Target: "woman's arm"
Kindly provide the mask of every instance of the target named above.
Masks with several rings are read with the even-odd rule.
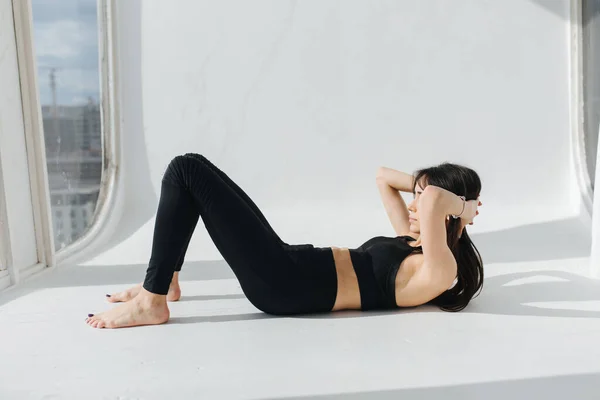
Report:
[[[457,273],[457,263],[453,254],[447,244],[446,221],[446,216],[452,213],[461,214],[463,200],[450,192],[436,186],[428,185],[420,196],[418,207],[420,226],[420,237],[423,256],[423,263],[410,280],[403,290],[406,305],[418,305],[426,303],[445,291],[453,282]]]
[[[398,236],[402,236],[408,234],[410,229],[409,219],[409,214],[405,203],[398,190],[412,192],[412,176],[389,168],[381,167],[377,170],[376,181],[377,185],[386,212],[394,230]]]
[[[380,167],[377,171],[377,179],[380,179],[386,183],[391,187],[399,191],[404,192],[412,193],[413,187],[414,176],[400,171],[385,167]]]

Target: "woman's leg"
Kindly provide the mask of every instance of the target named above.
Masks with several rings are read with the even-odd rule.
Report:
[[[195,153],[187,153],[183,156],[201,160],[213,172],[239,196],[254,213],[258,219],[262,222],[263,226],[271,232],[279,243],[283,245],[288,246],[278,235],[271,226],[259,208],[247,194],[232,180],[223,172],[202,155]],[[107,296],[110,302],[117,302],[128,301],[140,292],[141,285],[137,285],[124,291],[112,294]],[[180,272],[185,259],[185,255],[195,227],[195,223],[193,228],[189,229],[189,234],[186,239],[174,269],[175,272]],[[181,293],[179,288],[178,279],[176,279],[175,285],[169,289],[168,301],[175,301],[179,299]],[[199,210],[194,210],[194,204],[187,203],[183,205],[187,210],[192,210],[193,214],[190,218],[197,222],[199,213]],[[173,288],[173,293],[170,292]]]
[[[208,232],[215,245],[243,285],[245,281],[269,280],[273,282],[278,278],[284,278],[294,271],[283,243],[254,204],[243,191],[228,178],[224,179],[225,174],[201,155],[189,156],[177,156],[170,164],[163,178],[160,203],[156,222],[152,253],[144,285],[145,289],[153,293],[165,294],[175,266],[189,243],[190,236],[200,216]]]
[[[172,160],[163,178],[163,190],[174,191],[173,186],[191,198],[213,242],[237,277],[246,296],[258,308],[266,312],[277,313],[287,313],[321,311],[329,311],[335,301],[337,278],[331,249],[314,249],[312,245],[290,245],[282,241],[259,209],[246,193],[222,171],[202,155],[189,153]],[[179,246],[179,236],[169,234],[171,222],[160,223],[157,218],[152,255],[144,286],[149,292],[164,293],[166,282],[158,288],[152,285],[169,270],[170,261],[163,263],[163,249],[181,248],[180,257],[185,254],[190,236]],[[197,217],[186,219],[191,222],[180,232],[191,232],[199,221]],[[160,245],[167,239],[176,241],[172,247]],[[175,216],[164,218],[169,221],[178,221],[181,217]],[[169,209],[168,195],[164,209]],[[191,209],[186,200],[182,204]],[[165,210],[164,215],[171,215]]]
[[[258,207],[250,197],[232,180],[223,172],[202,155],[195,153],[188,153],[184,156],[190,157],[204,161],[211,170],[215,173],[241,198],[260,220],[265,228],[270,230],[275,237],[283,245],[288,246],[290,245],[283,241],[271,226],[266,218]],[[181,293],[179,282],[179,272],[181,271],[185,258],[188,246],[192,236],[193,230],[192,230],[181,253],[180,257],[175,267],[175,273],[170,286],[167,298],[168,301],[175,301],[179,300]]]
[[[246,204],[254,213],[262,223],[265,228],[271,231],[271,232],[277,239],[279,243],[287,245],[287,243],[282,240],[271,226],[268,221],[259,208],[249,196],[226,174],[217,167],[205,157],[196,153],[186,153],[185,156],[195,158],[201,160],[216,174],[220,177],[222,181],[230,187]]]
[[[180,267],[199,217],[202,217],[205,226],[214,243],[225,259],[237,275],[245,272],[236,270],[236,265],[248,263],[247,259],[258,259],[257,264],[264,268],[275,261],[281,263],[289,259],[284,250],[285,244],[274,231],[253,201],[229,178],[205,157],[197,154],[175,157],[164,174],[150,262],[144,286],[148,291],[159,294],[166,294],[167,279],[163,276],[172,276],[172,271]],[[166,268],[170,264],[176,268]]]
[[[239,196],[254,213],[256,216],[262,223],[265,228],[269,230],[280,244],[287,245],[277,234],[261,211],[251,198],[232,180],[230,179],[228,175],[223,172],[205,157],[196,153],[186,153],[183,157],[190,157],[204,162],[209,169],[213,172]],[[180,272],[183,265],[188,246],[192,236],[193,230],[192,230],[183,248],[179,259],[175,267],[175,271]]]
[[[170,185],[165,186],[164,175],[155,222],[151,258],[163,263],[171,262],[173,271],[180,271],[189,242],[199,219],[200,209],[196,204],[192,196],[179,190],[173,190]],[[142,287],[142,283],[120,292],[107,295],[109,303],[126,302],[137,296]],[[168,235],[166,239],[172,241],[172,245],[165,243],[165,232]],[[160,294],[168,294],[170,279],[165,293],[161,289]],[[176,300],[172,298],[168,300]]]
[[[319,252],[315,265],[297,266],[283,242],[256,213],[246,200],[224,180],[218,169],[202,156],[179,156],[173,159],[163,177],[160,202],[156,220],[152,254],[143,287],[149,294],[166,295],[176,265],[189,242],[190,234],[201,216],[206,228],[216,246],[239,280],[245,294],[254,305],[263,311],[280,314],[316,311],[329,311],[335,300],[336,278],[332,253]],[[303,259],[312,259],[312,254],[304,253]],[[105,323],[99,325],[112,326],[116,324]],[[111,318],[99,318],[104,321]]]

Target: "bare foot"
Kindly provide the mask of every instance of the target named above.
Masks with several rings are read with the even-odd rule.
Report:
[[[142,288],[142,284],[140,283],[124,291],[111,294],[111,295],[106,294],[108,302],[114,303],[123,302],[127,302],[132,299],[135,298]]]
[[[95,328],[118,328],[148,325],[155,325],[165,323],[168,321],[170,315],[166,300],[166,296],[153,294],[141,288],[139,294],[130,301],[120,305],[106,312],[98,314],[89,314],[86,323]]]
[[[129,301],[137,296],[140,291],[143,285],[140,283],[124,291],[106,295],[108,301],[112,303],[125,302]],[[175,272],[172,279],[167,296],[167,301],[178,301],[181,296],[181,289],[179,283],[178,277],[179,273]]]

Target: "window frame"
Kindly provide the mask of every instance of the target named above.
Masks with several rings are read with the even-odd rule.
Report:
[[[8,0],[12,10],[12,19],[15,38],[13,49],[16,53],[19,93],[21,98],[22,118],[22,130],[14,134],[24,134],[25,151],[21,159],[24,167],[28,168],[31,194],[31,208],[34,237],[35,247],[29,249],[37,261],[30,265],[15,265],[13,256],[15,243],[11,243],[11,232],[7,224],[0,224],[0,260],[6,268],[0,272],[0,290],[15,284],[47,267],[51,268],[70,263],[94,242],[106,227],[117,199],[115,188],[117,183],[120,139],[119,130],[119,120],[116,70],[117,62],[117,48],[113,38],[116,34],[115,25],[116,0],[97,0],[99,49],[100,97],[102,161],[102,173],[99,192],[92,218],[83,236],[61,250],[55,250],[54,228],[45,151],[45,138],[43,128],[37,71],[37,63],[33,33],[33,17],[31,0]],[[6,193],[3,183],[4,176],[0,167],[0,219],[6,222],[9,215],[14,218],[15,211],[7,208],[5,199]]]
[[[114,13],[116,8],[114,0],[97,0],[99,51],[100,97],[102,160],[102,170],[99,193],[92,219],[83,235],[62,249],[55,250],[52,223],[52,212],[49,191],[45,152],[45,143],[37,78],[37,63],[33,37],[33,17],[31,1],[13,0],[15,29],[17,36],[17,49],[19,56],[19,70],[23,95],[23,103],[27,142],[28,154],[30,170],[37,171],[35,183],[37,190],[33,196],[36,224],[43,228],[36,231],[43,246],[38,246],[40,260],[45,260],[48,266],[62,265],[70,262],[85,248],[89,246],[99,235],[108,222],[110,210],[116,199],[114,191],[117,177],[119,154],[118,150],[119,134],[117,121],[119,117],[116,105],[116,47],[114,41]]]
[[[583,54],[583,8],[580,0],[570,0],[570,23],[568,29],[570,40],[570,89],[571,139],[574,171],[576,176],[577,183],[581,193],[581,198],[583,205],[583,210],[587,215],[584,221],[591,221],[593,204],[593,192],[591,180],[591,176],[588,170],[586,159],[585,136],[585,130],[583,119],[585,105],[584,100]]]

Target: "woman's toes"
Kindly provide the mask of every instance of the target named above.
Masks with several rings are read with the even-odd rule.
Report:
[[[86,319],[86,323],[91,326],[95,326],[93,325],[99,320],[97,316],[93,314],[88,314],[88,316]]]
[[[112,293],[114,294],[108,295],[106,296],[106,300],[109,302],[114,303],[121,302],[121,293]]]

